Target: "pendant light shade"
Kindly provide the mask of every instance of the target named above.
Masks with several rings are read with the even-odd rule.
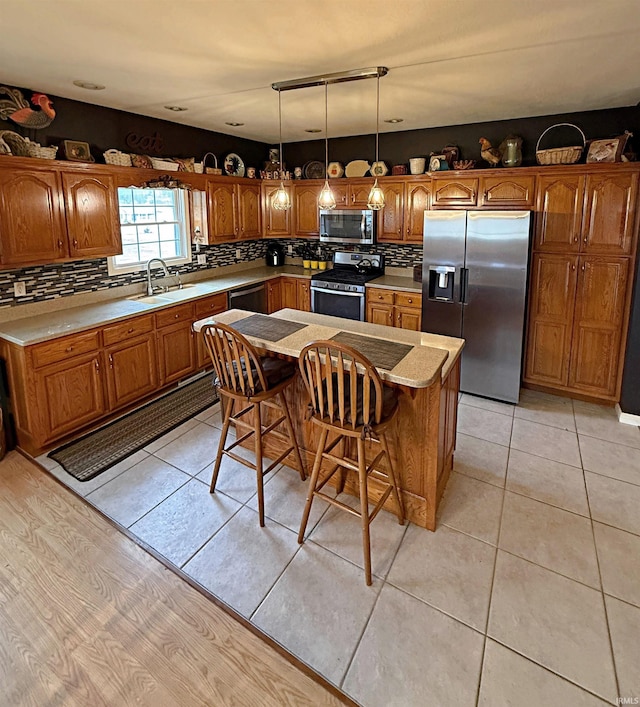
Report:
[[[282,179],[284,162],[283,160],[282,139],[281,101],[281,93],[278,89],[278,102],[279,124],[279,147],[280,173],[281,181],[278,189],[272,198],[272,205],[275,210],[287,210],[291,208],[291,200],[288,192],[285,187]]]
[[[329,185],[327,176],[328,170],[328,84],[325,82],[325,183],[320,193],[318,203],[320,209],[327,210],[335,209],[336,205],[335,197]]]
[[[367,207],[372,210],[380,210],[384,208],[385,203],[383,190],[378,186],[377,176],[368,197]],[[377,76],[376,101],[376,153],[375,164],[378,165],[379,157],[379,91],[380,75]]]

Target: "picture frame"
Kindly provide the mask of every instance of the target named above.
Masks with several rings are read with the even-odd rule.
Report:
[[[441,154],[439,155],[431,155],[429,158],[429,163],[428,170],[429,172],[450,170],[446,155]]]
[[[586,159],[586,163],[609,163],[621,161],[621,156],[627,142],[628,134],[612,138],[590,140]]]
[[[95,160],[91,154],[89,144],[86,142],[70,140],[63,140],[63,150],[65,159],[69,161],[88,162],[95,162]]]

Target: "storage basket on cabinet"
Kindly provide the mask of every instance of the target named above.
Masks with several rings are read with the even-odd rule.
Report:
[[[583,150],[586,144],[586,138],[582,130],[577,125],[566,123],[555,124],[546,129],[540,136],[536,145],[536,158],[539,165],[571,164],[575,163],[580,159]],[[580,133],[583,142],[582,146],[573,146],[539,150],[541,139],[551,130],[558,127],[570,127],[574,128]]]

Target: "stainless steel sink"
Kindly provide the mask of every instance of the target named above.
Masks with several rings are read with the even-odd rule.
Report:
[[[191,297],[190,288],[197,286],[192,283],[190,284],[186,284],[181,288],[175,288],[165,292],[161,292],[153,295],[145,295],[147,294],[138,295],[126,298],[130,300],[142,302],[148,304],[166,304],[169,302]]]
[[[172,300],[163,296],[157,295],[150,295],[152,296],[145,295],[136,296],[127,298],[127,299],[140,302],[147,304],[166,304]]]

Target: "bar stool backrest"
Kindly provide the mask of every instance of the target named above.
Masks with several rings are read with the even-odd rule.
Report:
[[[383,384],[377,371],[370,361],[352,347],[332,341],[315,341],[307,345],[300,353],[299,365],[304,383],[307,389],[313,414],[345,429],[349,427],[354,430],[362,426],[366,428],[381,422],[383,407]]]
[[[202,326],[201,332],[215,371],[218,387],[230,394],[250,398],[258,392],[266,392],[269,386],[259,357],[255,349],[243,335],[228,325],[219,323]]]

